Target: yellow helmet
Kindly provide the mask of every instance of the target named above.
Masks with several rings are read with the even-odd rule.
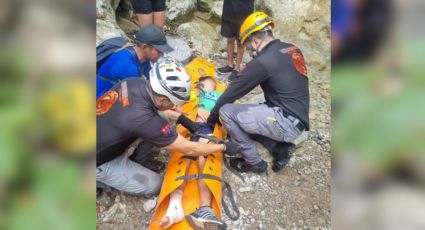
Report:
[[[240,28],[239,38],[241,42],[241,44],[245,44],[244,43],[249,36],[255,32],[259,31],[270,25],[273,29],[274,27],[274,22],[266,13],[262,12],[254,12],[247,17],[242,24]]]

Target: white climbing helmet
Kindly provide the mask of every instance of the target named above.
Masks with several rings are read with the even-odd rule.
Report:
[[[166,59],[154,64],[150,72],[150,85],[153,91],[158,94],[165,96],[170,99],[173,104],[177,106],[181,106],[190,99],[191,83],[190,78],[185,69],[181,64],[176,62],[171,59]]]

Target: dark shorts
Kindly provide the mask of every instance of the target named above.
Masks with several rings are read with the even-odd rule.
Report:
[[[239,36],[240,24],[236,24],[232,22],[226,20],[222,20],[221,25],[221,35],[227,38],[238,38]]]
[[[165,11],[165,0],[131,0],[131,3],[133,7],[136,14],[149,14],[153,12],[156,12]]]
[[[213,131],[209,125],[207,123],[203,122],[197,122],[197,123],[199,127],[198,132],[201,134],[212,134],[213,132]],[[200,136],[194,136],[192,137],[191,137],[190,141],[199,141]]]

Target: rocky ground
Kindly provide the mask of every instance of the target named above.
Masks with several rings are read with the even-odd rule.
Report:
[[[273,172],[270,165],[268,172],[262,175],[244,174],[246,181],[244,182],[223,167],[224,179],[231,183],[241,214],[240,220],[231,221],[224,214],[224,219],[229,229],[304,229],[321,230],[330,229],[330,169],[331,165],[330,110],[330,63],[329,22],[329,0],[294,1],[273,0],[271,1],[256,1],[257,7],[271,14],[277,20],[276,37],[298,45],[304,54],[309,72],[310,90],[310,121],[311,131],[304,133],[288,166],[277,174]],[[208,58],[218,66],[226,64],[225,40],[219,34],[219,20],[222,1],[185,0],[176,5],[174,1],[168,1],[168,34],[176,34],[184,38],[191,50],[192,56],[201,55]],[[97,201],[97,229],[147,229],[156,203],[156,197],[130,196],[115,192],[111,194],[105,194]],[[134,20],[128,1],[97,0],[97,43],[113,35],[130,34],[133,28],[137,28],[132,20]],[[248,95],[241,99],[241,103],[255,103],[262,102],[261,89],[255,89]],[[258,146],[263,157],[268,163],[273,159],[266,150]],[[160,155],[159,159],[166,159],[166,155]],[[226,80],[226,76],[219,76],[222,80]],[[244,61],[250,60],[245,54]]]

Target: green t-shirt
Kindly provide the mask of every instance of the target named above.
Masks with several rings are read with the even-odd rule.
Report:
[[[205,90],[207,91],[200,90],[199,95],[199,108],[205,109],[206,110],[210,112],[214,107],[219,97],[220,97],[222,93],[218,91]]]

